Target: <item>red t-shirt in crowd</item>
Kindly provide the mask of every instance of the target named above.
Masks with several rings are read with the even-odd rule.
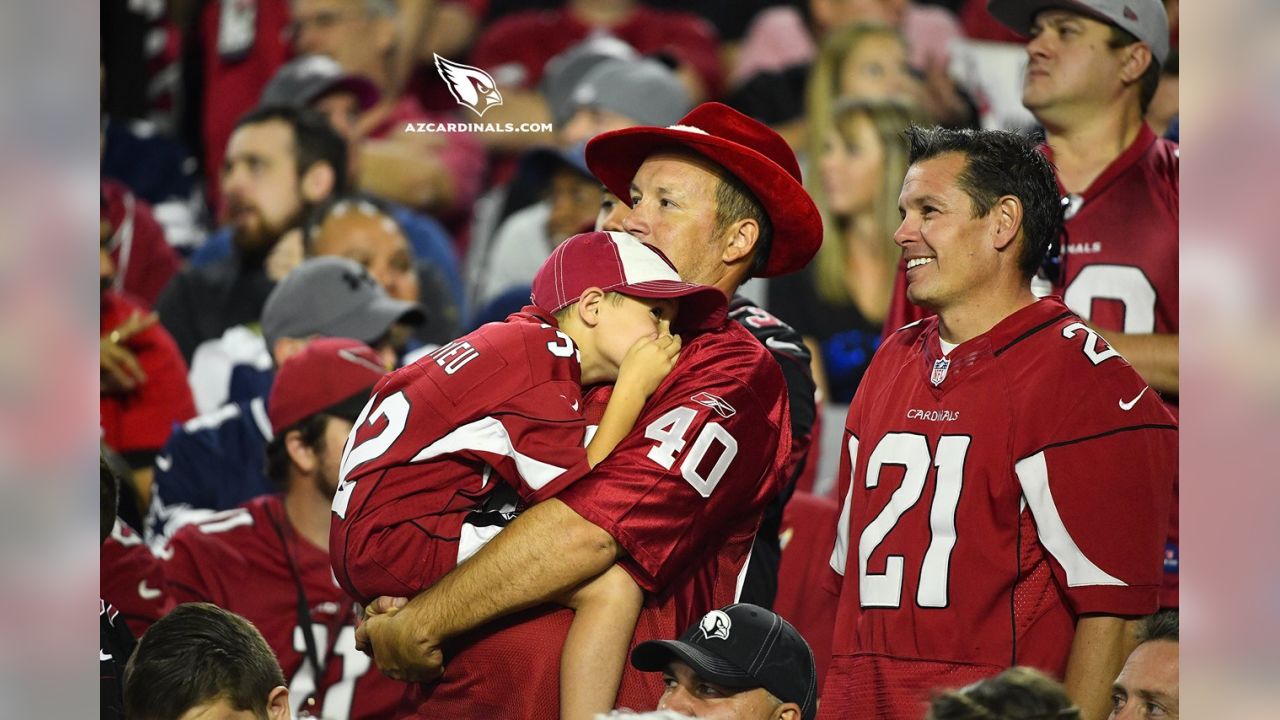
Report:
[[[187,367],[173,339],[163,327],[157,323],[133,336],[124,343],[135,355],[147,379],[128,393],[100,394],[100,421],[104,442],[121,454],[158,451],[168,438],[175,422],[184,422],[195,415],[194,401],[187,380]],[[106,290],[100,296],[100,335],[105,336],[135,313],[147,312],[141,305],[114,291]]]
[[[677,637],[706,612],[736,600],[747,557],[764,508],[785,482],[784,471],[790,452],[789,414],[786,388],[781,371],[766,349],[740,325],[730,322],[717,332],[700,335],[684,346],[677,366],[651,398],[633,432],[590,473],[555,496],[585,518],[610,533],[628,553],[620,563],[647,594],[632,642]],[[419,717],[517,717],[530,720],[559,718],[558,688],[560,652],[573,613],[543,605],[446,644],[447,671],[440,683],[415,687],[410,699]],[[628,667],[623,677],[617,705],[632,708],[652,708],[663,690],[660,673],[638,673]],[[597,422],[606,405],[611,388],[599,388],[587,396],[587,421]]]
[[[177,603],[207,601],[243,616],[256,626],[278,658],[290,690],[290,704],[295,714],[309,695],[317,690],[316,671],[306,654],[306,642],[300,618],[298,585],[303,586],[319,663],[324,667],[314,715],[327,718],[357,718],[390,717],[406,686],[381,674],[368,656],[356,649],[354,603],[334,581],[327,552],[300,537],[287,520],[281,496],[267,495],[182,528],[157,554],[165,561],[165,575]]]
[[[842,576],[833,652],[819,717],[918,720],[924,713],[931,689],[966,685],[1016,664],[1033,666],[1060,677],[1065,669],[1077,617],[1083,614],[1143,615],[1157,610],[1171,486],[1177,471],[1177,423],[1126,361],[1054,297],[1017,311],[987,332],[942,355],[936,319],[897,331],[876,355],[848,413],[839,473],[853,478],[844,503],[831,565]]]
[[[497,21],[480,34],[470,56],[471,63],[491,73],[500,86],[505,82],[528,88],[536,88],[541,79],[547,61],[593,34],[602,31],[621,39],[643,54],[668,53],[695,70],[706,87],[709,98],[717,97],[722,81],[718,37],[714,27],[704,19],[691,13],[657,10],[640,5],[623,23],[611,28],[595,28],[573,15],[570,9],[534,10],[512,14]]]

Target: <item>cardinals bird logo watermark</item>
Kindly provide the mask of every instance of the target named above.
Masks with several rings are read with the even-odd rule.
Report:
[[[714,637],[719,639],[728,640],[732,624],[731,620],[727,614],[719,610],[713,610],[704,615],[700,622],[699,627],[704,636],[704,639],[710,639]]]
[[[433,53],[438,72],[456,101],[461,105],[467,107],[481,117],[491,107],[503,104],[502,96],[493,78],[485,71],[475,67],[454,62]]]

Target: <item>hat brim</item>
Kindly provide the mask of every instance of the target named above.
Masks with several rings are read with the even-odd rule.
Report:
[[[1100,14],[1088,6],[1068,0],[992,0],[988,5],[988,12],[999,22],[1015,32],[1029,37],[1035,16],[1041,11],[1052,8],[1068,10],[1082,14],[1108,24],[1113,24],[1113,21]]]
[[[727,319],[727,299],[723,292],[714,287],[666,280],[658,280],[626,285],[615,290],[621,294],[652,299],[675,299],[679,301],[679,311],[673,326],[677,330],[703,331],[717,328],[724,324]]]
[[[669,128],[635,127],[604,133],[592,139],[586,147],[586,161],[589,169],[612,193],[631,206],[630,187],[635,174],[646,159],[657,151],[668,148],[681,148],[702,156],[724,168],[753,193],[768,215],[773,228],[773,241],[768,260],[761,275],[768,277],[785,274],[802,269],[816,253],[822,241],[821,218],[812,200],[801,184],[779,165],[754,149],[700,131]]]
[[[355,96],[362,111],[366,111],[376,105],[381,95],[376,85],[363,76],[351,75],[345,75],[335,80],[306,101],[307,106],[326,96],[342,92],[349,92]]]
[[[640,644],[631,652],[631,665],[642,672],[657,672],[665,670],[673,658],[688,665],[703,680],[732,689],[744,689],[764,687],[763,683],[732,663],[691,644],[673,640],[652,640]]]
[[[423,307],[417,304],[382,296],[336,320],[327,330],[330,336],[356,339],[371,345],[385,336],[394,324],[398,323],[417,328],[426,323],[427,316]]]

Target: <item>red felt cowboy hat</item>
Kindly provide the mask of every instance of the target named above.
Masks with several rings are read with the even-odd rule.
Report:
[[[818,210],[802,185],[800,170],[794,154],[781,136],[763,124],[720,103],[708,102],[696,107],[675,125],[666,128],[636,127],[603,133],[590,141],[586,148],[586,161],[589,168],[611,191],[630,206],[630,184],[636,172],[647,157],[659,149],[677,147],[699,154],[721,166],[751,190],[769,217],[773,228],[772,248],[762,275],[767,277],[790,273],[803,268],[819,249],[822,237],[822,226]]]

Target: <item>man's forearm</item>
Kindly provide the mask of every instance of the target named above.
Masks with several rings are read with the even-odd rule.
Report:
[[[1082,617],[1078,620],[1064,679],[1065,690],[1081,711],[1081,720],[1106,720],[1111,710],[1111,687],[1128,655],[1136,645],[1137,621],[1114,616],[1093,615]]]
[[[507,615],[552,599],[607,570],[618,558],[619,548],[611,536],[579,515],[562,502],[553,498],[537,504],[527,510],[478,552],[431,587],[411,600],[401,612],[399,619],[413,623],[415,637],[422,645],[433,645]]]
[[[1102,335],[1134,368],[1150,386],[1162,393],[1178,394],[1179,385],[1179,361],[1178,350],[1179,334],[1123,334],[1103,331]]]

